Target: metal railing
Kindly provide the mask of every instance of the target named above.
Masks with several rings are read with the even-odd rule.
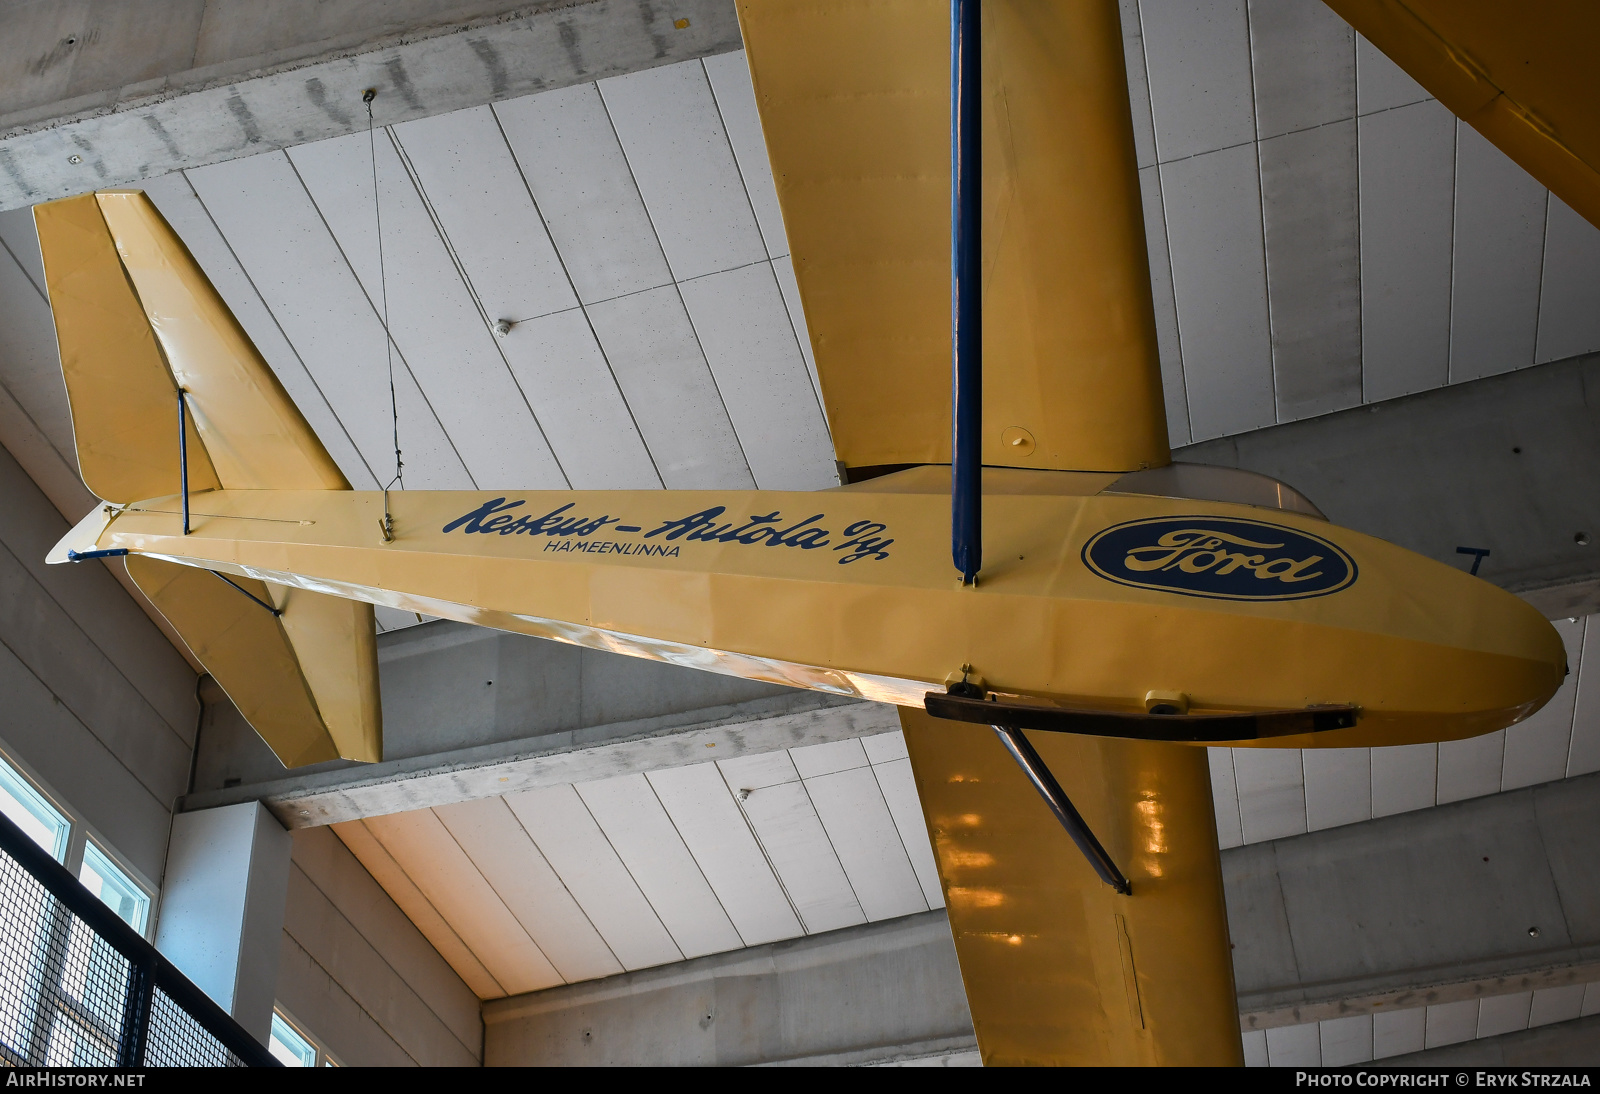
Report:
[[[162,1067],[281,1066],[280,1062],[144,939],[8,818],[0,814],[0,1066],[44,1067]]]

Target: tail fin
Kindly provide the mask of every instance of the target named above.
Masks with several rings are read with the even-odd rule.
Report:
[[[182,243],[143,192],[113,191],[48,203],[35,210],[82,477],[91,491],[108,502],[129,503],[179,492],[178,391],[188,392],[188,468],[191,493],[211,489],[351,489],[349,484]],[[129,556],[128,571],[287,767],[339,758],[381,760],[381,724],[372,607],[326,595],[241,580],[247,592],[279,610],[274,616],[212,575],[160,560]]]

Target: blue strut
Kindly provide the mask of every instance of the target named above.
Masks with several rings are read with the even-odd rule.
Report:
[[[982,306],[981,293],[981,173],[980,110],[981,106],[979,0],[951,0],[952,309],[953,387],[952,547],[954,564],[966,585],[975,585],[981,563]]]

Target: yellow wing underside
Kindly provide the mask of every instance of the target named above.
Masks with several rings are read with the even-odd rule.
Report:
[[[986,1064],[1243,1063],[1205,753],[1184,747],[1040,734],[1031,739],[1134,885],[1133,897],[1118,896],[1095,875],[989,730],[902,709],[902,722],[941,876],[979,1044]],[[739,0],[740,21],[838,458],[849,467],[950,461],[950,267],[949,30],[947,5],[927,0]],[[1046,469],[1124,471],[1170,462],[1117,4],[991,0],[983,6],[984,464]]]
[[[848,466],[949,462],[951,445],[949,47],[948,7],[928,0],[739,0],[741,25],[838,459]],[[984,464],[1030,468],[1123,471],[1170,461],[1117,4],[991,0],[983,6],[984,140]]]
[[[1594,87],[1593,60],[1600,47],[1600,6],[1589,0],[1544,0],[1510,3],[1500,0],[1326,0],[1331,8],[1411,75],[1456,116],[1468,123],[1591,223],[1600,226],[1600,116]]]
[[[178,390],[188,392],[187,439],[189,485],[196,511],[203,511],[206,492],[218,489],[349,490],[345,479],[187,250],[144,193],[106,192],[40,205],[35,213],[74,430],[80,474],[97,497],[120,505],[179,492]],[[342,758],[377,761],[383,752],[372,606],[312,592],[241,581],[252,595],[275,606],[277,615],[210,574],[156,559],[129,558],[129,573],[287,767]]]

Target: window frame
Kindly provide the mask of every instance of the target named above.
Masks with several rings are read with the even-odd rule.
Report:
[[[274,1003],[273,1017],[281,1021],[314,1050],[314,1061],[311,1067],[315,1068],[344,1066],[342,1062],[330,1052],[319,1038],[309,1033],[304,1024],[299,1021],[280,1003]],[[269,1051],[271,1039],[269,1034]]]
[[[132,865],[98,829],[91,824],[28,765],[6,741],[0,739],[0,763],[65,819],[68,828],[64,851],[58,861],[77,879],[82,869],[86,845],[90,843],[137,888],[141,891],[148,901],[143,928],[139,932],[147,941],[153,941],[159,913],[161,890],[140,870]]]

